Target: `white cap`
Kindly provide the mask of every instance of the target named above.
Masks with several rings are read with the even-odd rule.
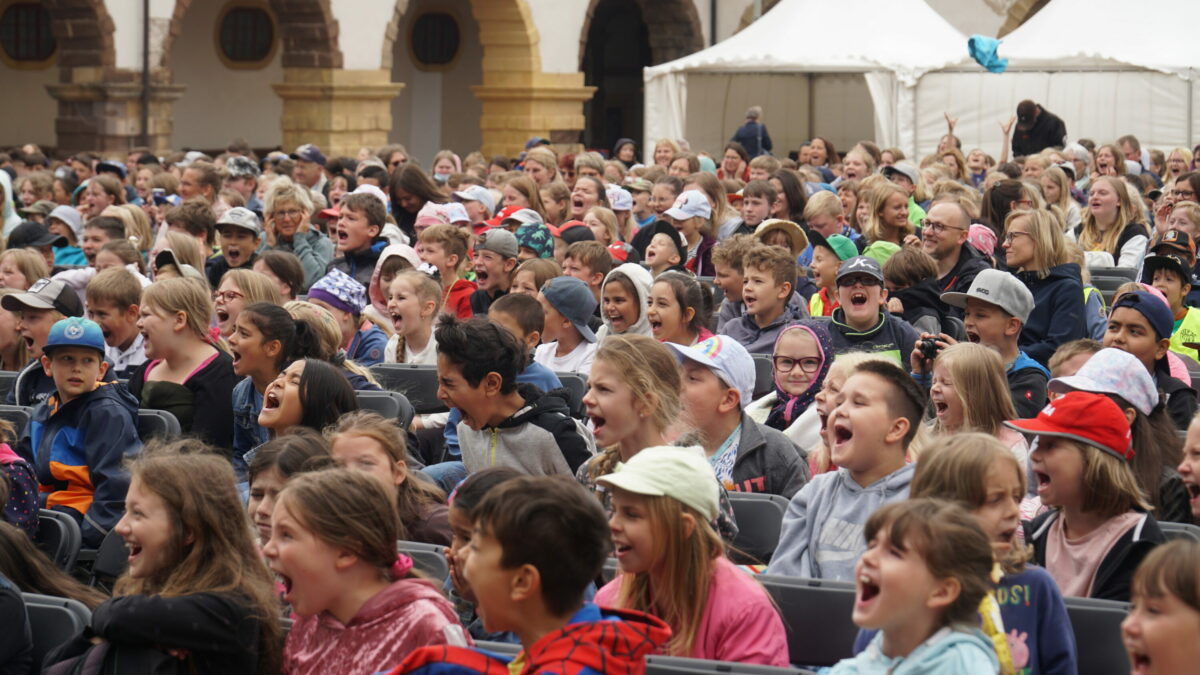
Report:
[[[671,208],[665,211],[665,215],[678,220],[684,220],[699,216],[707,219],[711,217],[712,209],[705,194],[698,190],[688,190],[679,195]]]
[[[633,201],[631,193],[620,186],[611,184],[606,186],[606,197],[610,203],[612,211],[630,211],[633,207]]]
[[[486,208],[489,214],[495,214],[495,201],[491,193],[487,188],[477,185],[468,185],[465,188],[454,193],[455,197],[463,201],[478,201]]]
[[[614,472],[597,478],[597,482],[636,494],[651,496],[667,496],[691,508],[710,521],[717,517],[719,508],[719,494],[720,488],[713,470],[700,447],[655,446],[641,450],[627,462],[617,465]]]

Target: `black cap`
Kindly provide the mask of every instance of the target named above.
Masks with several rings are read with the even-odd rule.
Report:
[[[44,224],[26,220],[16,227],[8,237],[7,248],[19,248],[53,246],[59,247],[68,245],[68,241],[65,237],[51,233]]]
[[[666,220],[660,219],[655,221],[651,228],[651,241],[657,234],[666,234],[675,245],[680,261],[680,266],[688,261],[688,251],[684,243],[678,230],[670,223]]]

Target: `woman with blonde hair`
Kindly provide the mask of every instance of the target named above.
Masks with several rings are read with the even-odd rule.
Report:
[[[1099,176],[1092,182],[1086,210],[1083,214],[1081,224],[1068,232],[1068,237],[1074,239],[1087,251],[1104,251],[1110,254],[1118,267],[1138,269],[1145,254],[1149,241],[1149,229],[1138,219],[1139,209],[1134,204],[1123,180],[1112,176]]]
[[[555,154],[549,147],[539,146],[532,149],[526,154],[523,164],[523,170],[526,176],[533,180],[540,189],[554,182],[561,180],[558,169],[558,160]]]
[[[656,141],[653,156],[653,164],[669,168],[674,158],[680,155],[682,151],[678,143],[672,139],[666,138],[662,138]]]
[[[899,246],[903,244],[906,237],[915,234],[916,230],[909,218],[908,195],[903,188],[893,183],[882,183],[871,190],[870,210],[862,231],[868,242],[885,241],[893,243]]]
[[[949,169],[953,174],[954,179],[966,185],[972,185],[971,177],[967,167],[965,158],[957,148],[951,147],[941,151],[938,156],[943,165]]]
[[[1005,367],[997,351],[974,343],[965,342],[953,345],[941,351],[934,361],[930,391],[930,400],[935,416],[929,425],[934,437],[967,432],[981,432],[997,438],[1008,447],[1021,465],[1025,465],[1028,453],[1028,444],[1022,435],[1004,426],[1003,422],[1017,418],[1006,376]]]
[[[743,222],[737,211],[730,205],[725,191],[720,182],[714,174],[706,172],[698,172],[690,175],[685,180],[684,191],[695,189],[701,190],[708,199],[712,212],[710,219],[713,231],[706,233],[721,241],[735,233]]]
[[[264,199],[264,233],[267,249],[289,252],[298,257],[304,270],[305,289],[324,275],[329,262],[333,259],[334,246],[330,239],[309,224],[314,208],[309,191],[286,177],[280,177],[273,182]]]
[[[128,219],[122,218],[126,226],[126,238],[145,256],[153,244],[153,237],[149,217],[141,207],[131,204],[123,204],[116,207],[109,207],[128,213]]]
[[[1079,264],[1068,262],[1066,243],[1057,218],[1046,210],[1025,210],[1010,212],[1004,224],[1003,247],[1007,255],[1007,264],[1016,271],[1017,278],[1026,285],[1033,297],[1033,307],[1020,332],[1018,345],[1028,356],[1045,365],[1059,345],[1088,336],[1084,312],[1084,295]]]
[[[1189,172],[1192,153],[1185,148],[1175,148],[1166,156],[1164,164],[1165,173],[1163,177],[1164,179],[1164,192],[1172,186],[1179,177]]]

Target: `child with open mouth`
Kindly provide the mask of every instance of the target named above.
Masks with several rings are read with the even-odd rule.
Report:
[[[221,254],[207,265],[205,270],[210,286],[217,287],[225,273],[232,269],[251,269],[258,256],[256,252],[261,241],[262,229],[258,216],[253,212],[243,207],[234,207],[223,214],[216,224]]]
[[[1196,522],[1200,522],[1200,421],[1193,420],[1188,430],[1183,452],[1183,460],[1177,469],[1181,476],[1186,488],[1193,517]]]
[[[303,474],[292,479],[279,495],[271,520],[271,538],[262,551],[285,588],[284,597],[297,615],[283,654],[284,670],[291,673],[370,672],[386,671],[418,647],[429,645],[469,645],[470,639],[459,624],[453,608],[434,585],[414,572],[411,558],[395,551],[403,532],[395,508],[393,495],[374,478],[360,471],[336,469]]]
[[[1200,660],[1200,642],[1194,638],[1200,633],[1200,596],[1196,593],[1200,585],[1200,543],[1188,540],[1172,542],[1156,548],[1140,565],[1134,578],[1131,608],[1128,617],[1122,622],[1122,637],[1134,675],[1153,675],[1191,672]]]
[[[714,335],[707,326],[711,312],[711,294],[693,277],[683,272],[665,272],[656,279],[650,294],[650,303],[647,314],[653,336],[661,342],[671,342],[687,346],[691,346]]]
[[[1024,467],[1028,454],[1028,444],[1022,435],[1006,427],[1003,423],[1018,416],[1012,405],[1002,363],[997,353],[978,344],[959,343],[942,350],[934,361],[930,398],[935,416],[931,429],[936,436],[950,436],[963,432],[975,431],[993,435],[1006,445],[1020,464]]]
[[[992,549],[978,521],[957,504],[938,499],[920,498],[885,506],[871,516],[864,531],[868,547],[855,566],[856,598],[852,614],[853,622],[862,628],[879,631],[861,653],[834,666],[830,675],[871,672],[906,673],[999,673],[999,664],[993,644],[978,627],[978,607],[991,587]]]
[[[884,309],[888,294],[884,286],[884,276],[879,262],[867,256],[856,256],[843,261],[838,270],[836,281],[840,306],[833,311],[831,326],[832,345],[836,354],[863,350],[884,353],[901,363],[911,354],[918,338],[916,329]]]
[[[650,292],[653,282],[651,275],[644,267],[631,263],[624,263],[608,273],[601,286],[601,317],[604,324],[597,333],[597,343],[609,335],[630,334],[650,336],[652,332],[647,314]]]

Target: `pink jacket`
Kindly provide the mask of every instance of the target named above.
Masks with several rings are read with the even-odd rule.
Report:
[[[327,612],[307,617],[297,616],[285,644],[283,672],[288,674],[369,673],[390,669],[417,647],[440,644],[467,646],[472,643],[458,620],[452,606],[430,582],[406,577],[396,581],[368,601],[346,625]]]
[[[786,667],[790,664],[785,627],[778,612],[764,588],[747,573],[740,570],[724,556],[716,560],[713,578],[709,588],[708,600],[692,652],[686,656],[693,658]],[[603,607],[615,607],[623,574],[618,576],[598,591],[594,602]]]

